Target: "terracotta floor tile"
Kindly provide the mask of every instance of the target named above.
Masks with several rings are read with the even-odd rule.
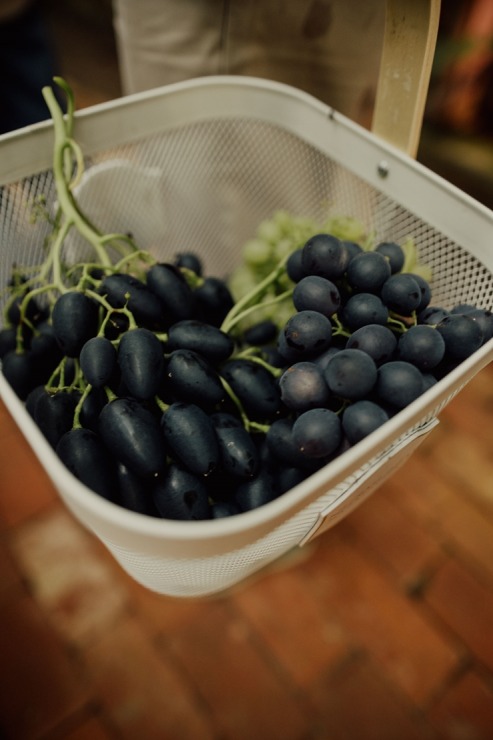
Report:
[[[80,526],[64,508],[58,508],[52,512],[32,520],[17,528],[11,538],[12,550],[29,583],[33,595],[62,635],[71,642],[85,644],[110,628],[114,620],[126,607],[126,593],[106,559],[101,558],[91,535]]]
[[[381,491],[377,491],[373,496],[354,511],[347,519],[340,523],[339,532],[343,533],[347,531],[356,537],[359,545],[372,551],[403,587],[412,588],[415,584],[419,584],[431,566],[441,559],[442,555],[439,543],[425,530],[407,516],[391,497],[384,496]],[[387,484],[392,488],[392,481]]]
[[[161,653],[158,647],[150,641],[136,619],[125,618],[105,633],[103,637],[84,652],[84,659],[91,682],[109,720],[117,729],[119,738],[151,740],[211,740],[215,735],[208,713],[186,679]]]
[[[305,737],[312,723],[312,719],[306,707],[276,663],[274,656],[267,654],[257,641],[250,625],[241,615],[235,613],[227,602],[209,602],[195,620],[187,622],[184,628],[168,636],[165,645],[181,664],[212,713],[221,733],[219,737],[230,740],[269,740],[280,737],[284,740],[300,740]]]
[[[394,683],[418,706],[425,706],[441,684],[457,667],[461,659],[453,643],[448,641],[426,618],[418,604],[394,587],[392,580],[386,577],[364,550],[360,551],[342,540],[335,530],[324,535],[324,545],[319,552],[320,562],[315,569],[310,562],[303,569],[313,591],[313,596],[322,605],[327,614],[336,615],[342,622],[344,629],[367,650],[390,681]]]
[[[59,499],[52,485],[30,447],[0,399],[0,528],[14,526],[35,514],[57,503]]]
[[[18,588],[8,601],[2,603],[0,611],[0,669],[2,689],[0,693],[0,727],[8,740],[37,740],[73,712],[80,709],[88,699],[88,689],[79,665],[72,661],[58,635],[48,622],[44,613],[30,597]]]
[[[307,587],[298,568],[290,568],[284,571],[265,575],[249,586],[237,590],[232,597],[234,602],[245,618],[262,637],[268,649],[292,677],[295,682],[303,688],[309,687],[332,665],[342,660],[351,648],[351,639],[337,619],[322,612]]]
[[[351,660],[318,685],[313,699],[320,709],[321,720],[316,737],[325,740],[432,740],[435,736],[425,717],[411,706],[404,697],[398,693],[367,656],[363,655]]]
[[[488,580],[480,580],[458,560],[450,558],[437,571],[424,592],[424,599],[450,628],[476,656],[478,660],[493,670],[493,582]]]
[[[433,709],[430,713],[430,718],[443,740],[470,738],[477,740],[490,740],[493,736],[493,686],[490,675],[486,680],[474,671],[469,671],[453,686],[449,690],[442,699]]]

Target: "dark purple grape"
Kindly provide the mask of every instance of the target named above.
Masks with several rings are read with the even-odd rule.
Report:
[[[177,463],[172,463],[163,476],[157,479],[153,486],[153,501],[159,516],[166,519],[189,521],[205,520],[211,517],[210,506],[207,487],[202,479]]]
[[[370,355],[360,349],[343,349],[330,362],[323,373],[329,389],[335,394],[342,398],[349,400],[356,400],[364,398],[372,391],[377,379],[377,368],[376,364]]]
[[[40,397],[45,394],[46,390],[44,385],[37,385],[34,389],[30,391],[25,400],[25,407],[32,419],[35,420],[36,412],[37,402]]]
[[[164,355],[161,343],[154,333],[146,328],[135,328],[122,335],[118,347],[118,363],[121,373],[121,379],[127,388],[130,395],[139,400],[149,400],[156,395],[162,382],[164,371]]]
[[[55,449],[62,436],[72,428],[74,424],[74,415],[77,404],[80,399],[79,393],[71,392],[62,390],[55,392],[46,391],[40,395],[36,403],[34,420],[51,446]]]
[[[306,274],[303,268],[302,263],[302,248],[298,248],[291,253],[286,263],[286,271],[288,276],[292,281],[296,283],[300,281]]]
[[[432,326],[419,324],[410,327],[399,337],[397,352],[397,359],[410,362],[424,372],[431,370],[439,364],[443,358],[445,353],[445,341],[439,332]]]
[[[275,482],[271,474],[262,468],[253,479],[241,483],[236,489],[233,494],[232,501],[238,508],[242,512],[253,510],[268,503],[276,498],[278,494],[276,490]]]
[[[294,411],[301,412],[310,409],[324,406],[328,403],[330,394],[329,389],[325,380],[323,370],[313,362],[304,361],[296,363],[285,370],[279,381],[279,385],[281,392],[281,399],[286,407]]]
[[[225,391],[219,375],[213,366],[202,356],[192,350],[178,349],[171,353],[167,359],[165,371],[167,388],[176,400],[196,404],[204,408],[209,409],[218,405],[225,399]]]
[[[309,473],[307,470],[295,467],[286,467],[282,466],[278,471],[275,477],[278,496],[290,490],[297,485],[302,482],[308,477]]]
[[[341,443],[342,439],[342,430],[339,415],[328,409],[323,408],[308,410],[300,415],[293,424],[292,432],[294,442],[299,450],[308,458],[325,458],[335,452]]]
[[[10,350],[2,359],[2,373],[16,394],[21,400],[25,400],[28,395],[42,380],[38,376],[35,363],[32,356],[31,352],[27,351],[18,352],[15,350]]]
[[[86,341],[97,334],[99,323],[99,310],[96,302],[81,292],[73,290],[59,296],[52,309],[52,321],[54,334],[61,349],[66,356],[74,358],[79,356],[81,350]]]
[[[17,341],[17,327],[8,327],[0,330],[0,359],[4,357],[7,353],[16,349]]]
[[[400,272],[404,266],[405,260],[405,254],[401,246],[394,242],[381,242],[375,247],[375,251],[388,259],[392,274]]]
[[[202,262],[198,255],[192,252],[185,252],[181,253],[178,253],[175,258],[174,263],[178,268],[184,268],[193,272],[197,275],[201,277],[203,271],[203,267]]]
[[[118,493],[116,501],[119,505],[129,510],[142,514],[156,517],[158,513],[154,504],[152,493],[152,487],[149,481],[138,476],[121,463],[119,461],[116,465],[116,482]]]
[[[178,322],[169,327],[167,346],[168,351],[183,349],[191,350],[198,353],[211,362],[220,363],[228,359],[234,350],[234,341],[228,334],[222,331],[217,327],[195,319],[191,319]]]
[[[468,357],[482,345],[484,337],[480,324],[475,321],[473,317],[468,314],[452,314],[442,319],[436,326],[436,330],[440,333],[443,338],[445,343],[446,353],[450,358],[462,360]]]
[[[310,310],[316,311],[330,318],[337,312],[341,304],[341,297],[337,286],[331,281],[323,277],[315,275],[311,275],[301,279],[294,288],[292,299],[295,307],[297,311]]]
[[[311,361],[323,370],[325,369],[332,358],[340,351],[345,347],[335,345],[330,347],[322,353],[318,355]]]
[[[279,388],[275,378],[268,370],[256,362],[244,359],[229,360],[222,368],[221,373],[242,405],[245,412],[251,420],[260,421],[266,421],[274,419],[279,413],[282,407]]]
[[[413,311],[417,310],[422,300],[422,295],[420,287],[412,275],[407,273],[401,273],[390,276],[381,287],[380,295],[382,302],[391,310],[403,316],[407,316],[411,315]]]
[[[251,346],[259,347],[268,344],[276,339],[278,334],[278,327],[276,323],[270,320],[265,320],[254,325],[245,331],[243,335],[243,340]]]
[[[144,477],[152,477],[162,473],[166,466],[166,450],[164,437],[158,418],[147,408],[136,400],[131,398],[117,398],[104,406],[99,417],[98,432],[106,445],[115,458],[139,476]]]
[[[392,359],[397,347],[397,340],[394,334],[388,327],[378,324],[367,324],[354,331],[348,339],[346,345],[346,349],[358,349],[367,353],[374,361],[377,366]]]
[[[115,463],[97,434],[90,430],[82,428],[75,428],[65,433],[61,438],[56,447],[56,452],[62,462],[75,477],[94,492],[111,501],[115,499],[116,489]]]
[[[33,362],[36,366],[38,377],[43,381],[47,381],[62,359],[63,353],[57,342],[53,329],[51,325],[41,325],[38,331],[33,335],[30,346]]]
[[[301,264],[305,275],[318,275],[326,278],[330,280],[336,280],[342,277],[348,267],[350,260],[350,255],[348,247],[337,237],[329,234],[322,233],[311,237],[305,244],[302,250],[302,257]]]
[[[348,250],[349,259],[351,259],[357,255],[362,253],[364,251],[360,244],[353,241],[347,240],[342,240],[343,246]]]
[[[375,388],[377,397],[383,402],[398,409],[401,409],[407,406],[419,397],[424,390],[424,383],[422,375],[418,368],[410,363],[400,360],[395,360],[384,364],[379,367],[377,381]]]
[[[353,445],[367,436],[389,419],[388,413],[380,406],[376,403],[366,399],[362,399],[347,406],[343,413],[342,420],[342,428],[349,442]]]
[[[181,320],[190,319],[194,317],[196,301],[195,295],[182,274],[178,268],[171,264],[163,263],[159,263],[154,265],[148,270],[146,278],[147,285],[158,298],[165,313],[169,319],[168,323],[174,323]]]
[[[332,325],[329,319],[321,313],[315,311],[305,310],[294,314],[287,322],[284,328],[280,333],[278,341],[278,351],[289,362],[294,362],[300,360],[310,359],[320,354],[330,346],[332,337]]]
[[[349,329],[353,331],[362,327],[368,324],[375,324],[386,325],[389,315],[388,309],[377,295],[369,293],[361,292],[353,295],[348,299],[343,308],[341,314],[341,319],[344,325]]]
[[[475,321],[480,326],[483,336],[483,344],[493,337],[493,313],[486,309],[482,309],[475,306],[457,306],[450,312],[454,315],[458,314],[463,315],[467,315]]]
[[[217,466],[219,459],[219,447],[211,417],[195,404],[177,402],[170,405],[161,418],[161,426],[167,448],[172,456],[194,474],[204,476],[210,475]]]
[[[165,318],[162,304],[158,298],[143,281],[124,273],[115,273],[105,277],[101,283],[99,292],[106,297],[111,306],[118,308],[128,307],[139,325],[155,330],[162,329],[165,324]]]
[[[91,430],[98,432],[99,416],[103,408],[108,401],[106,394],[102,389],[97,389],[93,388],[86,396],[82,403],[79,417],[79,421],[82,426]]]
[[[378,294],[384,283],[391,275],[391,270],[389,262],[383,255],[373,251],[369,251],[355,256],[350,262],[348,266],[346,275],[348,284],[354,291],[368,293]]]
[[[202,320],[215,326],[220,326],[229,311],[233,307],[234,302],[230,291],[224,280],[210,276],[205,278],[201,284],[195,289],[194,293],[196,300],[196,315]]]
[[[417,319],[419,324],[423,324],[435,326],[444,318],[450,315],[450,311],[445,308],[437,306],[428,306],[417,314]]]
[[[87,382],[95,388],[101,388],[108,384],[115,371],[117,360],[117,352],[111,341],[101,335],[90,339],[84,344],[80,352],[79,360],[81,369]]]
[[[228,473],[243,479],[248,479],[255,475],[259,467],[259,455],[258,450],[252,438],[238,419],[229,413],[216,413],[211,417],[219,445],[220,457],[220,463],[223,469]]]
[[[428,306],[430,302],[431,298],[431,289],[430,285],[427,280],[420,275],[415,273],[411,273],[413,277],[418,284],[421,294],[421,299],[416,311],[418,314],[425,310]]]

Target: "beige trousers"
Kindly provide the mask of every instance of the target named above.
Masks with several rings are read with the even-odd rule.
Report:
[[[227,74],[251,75],[287,83],[306,91],[358,122],[368,126],[373,103],[381,51],[386,0],[113,0],[115,26],[123,91],[127,94],[204,75]]]

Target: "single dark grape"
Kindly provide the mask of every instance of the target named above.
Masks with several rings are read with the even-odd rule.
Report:
[[[355,444],[379,427],[389,419],[388,413],[380,406],[376,403],[366,399],[362,399],[347,406],[343,413],[342,420],[342,428],[348,440],[351,444]]]
[[[220,463],[225,472],[243,479],[252,478],[259,469],[259,452],[252,438],[239,419],[228,413],[216,413],[211,417],[218,441],[220,454]]]
[[[35,415],[34,420],[52,447],[55,449],[60,439],[67,431],[71,430],[74,424],[74,412],[80,397],[79,393],[61,390],[56,392],[46,391],[40,395],[36,403]]]
[[[35,420],[36,414],[37,401],[41,396],[45,394],[46,390],[44,385],[39,385],[30,391],[25,400],[25,407],[32,419]]]
[[[221,325],[227,314],[234,304],[234,301],[230,291],[225,281],[219,278],[209,276],[205,278],[201,284],[195,288],[194,293],[196,301],[196,314],[201,320],[218,327]]]
[[[341,319],[344,325],[349,329],[354,331],[368,324],[373,324],[386,325],[389,315],[388,308],[384,305],[379,296],[369,293],[364,292],[354,294],[348,299],[343,308],[341,314]]]
[[[94,492],[111,501],[115,500],[116,488],[116,477],[114,460],[105,448],[99,436],[93,431],[79,427],[66,432],[59,441],[56,447],[56,452],[62,462],[74,476]]]
[[[381,287],[380,295],[382,302],[391,310],[403,316],[408,316],[419,307],[422,299],[422,295],[420,287],[412,275],[407,273],[401,273],[390,276]]]
[[[468,357],[482,345],[483,341],[483,332],[480,325],[473,317],[468,314],[452,314],[442,319],[436,326],[436,330],[440,333],[443,338],[445,343],[446,353],[450,358],[462,360]]]
[[[117,352],[111,341],[101,335],[90,339],[84,344],[80,352],[79,360],[81,369],[88,383],[95,388],[101,388],[108,384],[115,371],[117,360]]]
[[[167,346],[168,351],[180,349],[192,350],[213,363],[221,363],[228,359],[234,350],[234,341],[228,334],[222,331],[217,327],[194,318],[177,322],[169,327]]]
[[[278,495],[273,477],[270,472],[266,471],[265,469],[261,469],[253,479],[242,482],[235,490],[232,497],[232,501],[238,508],[242,512],[250,511],[266,504],[275,499]]]
[[[161,343],[154,333],[148,329],[141,327],[129,331],[122,335],[118,347],[118,363],[121,373],[121,379],[127,388],[130,395],[139,400],[149,400],[156,395],[161,384],[164,372],[164,355]]]
[[[302,258],[301,260],[302,268],[306,275],[318,275],[326,278],[330,280],[336,280],[342,277],[348,267],[350,260],[350,253],[348,248],[340,239],[333,235],[321,233],[312,237],[307,241],[302,249]]]
[[[26,351],[18,352],[14,349],[6,353],[2,359],[2,371],[4,376],[18,397],[24,401],[30,392],[42,381],[38,376],[35,363],[31,351]]]
[[[352,258],[347,269],[347,281],[349,285],[354,291],[377,294],[379,293],[384,283],[391,275],[391,270],[389,262],[383,255],[377,252],[371,251],[360,254]]]
[[[164,475],[157,479],[153,486],[153,502],[160,516],[166,519],[190,521],[205,520],[210,518],[211,514],[207,487],[202,479],[177,463],[173,463],[169,466]]]
[[[340,419],[338,415],[329,409],[323,408],[319,409],[311,409],[301,414],[293,424],[292,432],[295,445],[307,458],[325,458],[336,451],[342,440],[342,432]]]
[[[294,440],[292,432],[294,419],[288,417],[284,417],[273,422],[268,429],[266,436],[266,445],[271,455],[284,466],[306,467],[306,458],[300,451]]]
[[[152,330],[162,329],[165,325],[165,318],[162,304],[158,298],[144,282],[133,276],[123,273],[115,273],[104,277],[99,288],[99,292],[106,297],[111,306],[118,308],[128,307],[138,324]]]
[[[423,324],[435,326],[444,318],[450,314],[449,310],[443,307],[437,306],[431,306],[429,305],[417,314],[417,319],[419,324]]]
[[[243,338],[246,343],[252,346],[259,347],[271,343],[277,338],[278,332],[278,326],[273,320],[264,320],[254,325],[245,331],[243,335]]]
[[[131,511],[150,516],[156,517],[158,513],[154,503],[152,492],[152,488],[149,481],[139,477],[120,462],[116,464],[116,475],[117,495],[116,502],[121,506]]]
[[[162,473],[166,466],[166,450],[164,436],[157,416],[150,410],[133,398],[117,398],[104,406],[99,417],[98,432],[104,443],[116,459],[122,463],[137,475],[144,477],[152,477]]]
[[[475,321],[480,326],[483,336],[483,343],[484,343],[493,337],[493,314],[491,311],[473,306],[466,306],[468,307],[462,306],[455,307],[451,312],[453,314],[462,314],[467,315]]]
[[[362,399],[372,391],[377,379],[377,365],[370,355],[360,349],[344,349],[339,352],[330,362],[324,371],[324,376],[329,389],[335,394],[345,399],[350,400]]]
[[[275,419],[281,410],[282,406],[279,387],[273,375],[265,368],[256,362],[244,359],[229,360],[221,369],[221,374],[241,403],[246,414],[251,420],[260,421],[266,421]]]
[[[148,271],[146,277],[146,284],[158,298],[170,324],[180,320],[190,319],[194,317],[196,298],[194,293],[178,268],[172,264],[164,263],[159,263],[152,266]]]
[[[317,365],[312,362],[305,361],[296,363],[288,368],[280,378],[279,385],[281,392],[281,398],[286,407],[294,411],[301,412],[313,408],[325,406],[329,399],[329,389],[325,380],[323,370]]]
[[[63,352],[58,344],[51,324],[42,324],[32,337],[30,347],[33,363],[36,367],[37,374],[41,381],[46,382],[63,358]]]
[[[293,282],[298,283],[306,274],[303,268],[302,261],[302,248],[298,248],[291,253],[286,263],[286,271],[288,276]]]
[[[350,260],[357,255],[362,253],[364,251],[360,244],[353,241],[347,240],[341,240],[348,253]]]
[[[165,371],[167,388],[176,400],[196,404],[207,409],[214,407],[225,399],[225,391],[217,371],[205,358],[191,350],[179,349],[172,352],[167,359]]]
[[[404,266],[405,260],[405,254],[401,246],[395,242],[381,242],[375,247],[375,251],[388,259],[392,274],[400,272]]]
[[[397,352],[397,358],[405,361],[410,362],[424,372],[431,370],[439,364],[443,358],[445,353],[445,342],[439,331],[430,325],[417,325],[409,327],[399,338]]]
[[[99,310],[96,302],[84,294],[76,290],[72,290],[62,294],[57,299],[52,310],[52,318],[53,330],[58,343],[64,354],[73,358],[78,357],[81,350],[86,341],[97,334],[99,322]]]
[[[332,337],[332,325],[329,319],[318,311],[305,310],[294,314],[287,322],[278,339],[278,349],[281,355],[285,357],[287,361],[293,361],[311,358],[323,352],[330,346]]]
[[[172,404],[163,413],[161,419],[161,426],[167,448],[174,459],[180,462],[191,472],[197,475],[206,476],[212,473],[219,461],[219,447],[211,417],[195,404],[177,402]]]
[[[413,279],[417,282],[420,289],[421,295],[421,299],[419,304],[416,310],[417,313],[424,311],[428,306],[430,302],[432,294],[431,291],[431,287],[427,280],[420,275],[412,272]]]
[[[203,271],[203,267],[202,262],[198,255],[193,252],[183,252],[177,254],[173,263],[178,267],[187,269],[195,273],[196,275],[201,276]]]
[[[101,389],[92,388],[84,399],[80,410],[79,421],[82,426],[91,430],[98,432],[99,416],[102,410],[108,401],[105,391]]]
[[[17,327],[8,327],[0,330],[0,359],[4,357],[7,353],[16,349],[17,341]]]
[[[378,324],[367,324],[354,331],[348,339],[346,345],[346,349],[358,349],[367,353],[374,361],[377,366],[392,359],[397,347],[397,340],[394,334],[388,327]]]
[[[422,375],[419,369],[411,363],[400,360],[395,360],[384,364],[379,367],[377,380],[375,388],[377,397],[383,402],[389,404],[397,409],[401,409],[407,406],[419,397],[424,390],[424,383]]]
[[[337,287],[332,281],[317,275],[313,275],[302,278],[294,288],[292,299],[295,307],[297,311],[310,310],[316,311],[330,318],[339,308],[341,303],[341,299],[339,291]]]

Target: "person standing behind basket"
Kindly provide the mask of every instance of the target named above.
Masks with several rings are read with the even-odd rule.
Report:
[[[362,3],[343,0],[138,0],[113,0],[114,22],[123,92],[128,94],[204,75],[231,74],[258,76],[290,84],[312,94],[355,121],[369,126],[378,72],[383,33],[385,10],[385,0],[366,0]]]

